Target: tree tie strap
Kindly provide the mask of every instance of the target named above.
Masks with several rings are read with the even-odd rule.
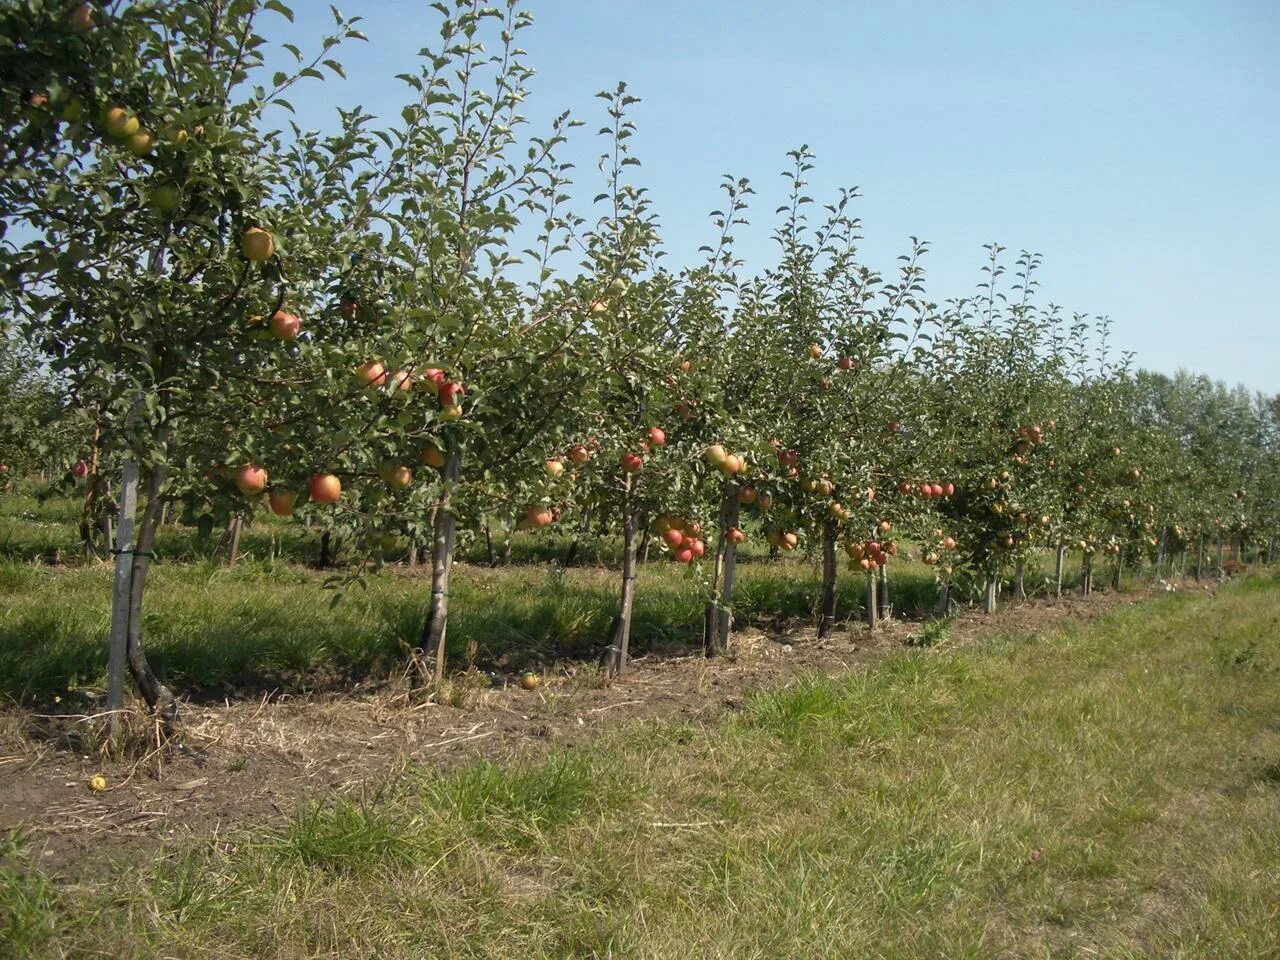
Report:
[[[129,549],[112,549],[110,553],[117,556],[129,554],[154,559],[156,555],[153,551],[143,551],[131,548]]]

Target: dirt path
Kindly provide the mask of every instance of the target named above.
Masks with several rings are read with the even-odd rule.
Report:
[[[284,697],[190,708],[180,741],[163,753],[114,762],[72,751],[65,742],[31,734],[44,721],[18,709],[0,713],[0,831],[20,826],[34,837],[36,861],[48,872],[68,880],[93,875],[110,860],[152,858],[160,846],[193,838],[212,839],[241,826],[280,823],[299,800],[374,785],[408,763],[447,768],[478,758],[502,761],[588,740],[606,728],[650,717],[708,719],[739,706],[749,692],[776,686],[802,672],[838,673],[858,668],[886,651],[907,643],[920,625],[894,620],[871,635],[858,623],[820,642],[810,628],[767,634],[754,629],[736,634],[734,656],[713,662],[699,656],[639,659],[622,681],[605,686],[595,671],[578,665],[546,678],[537,691],[495,686],[479,675],[475,689],[454,695],[460,706],[414,701],[408,690],[391,685],[367,693],[305,698]],[[1101,593],[1013,605],[991,618],[964,611],[956,620],[949,644],[967,643],[999,631],[1042,629],[1068,618],[1094,618],[1118,602],[1139,601],[1141,593]],[[87,784],[97,772],[107,777],[109,789],[95,794]]]

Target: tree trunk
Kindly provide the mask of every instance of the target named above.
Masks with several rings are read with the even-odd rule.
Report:
[[[320,546],[320,554],[318,562],[318,569],[323,570],[327,568],[331,561],[331,536],[330,531],[326,530],[322,532]]]
[[[819,638],[827,637],[835,625],[836,601],[836,585],[838,568],[837,561],[837,528],[834,520],[827,520],[824,525],[822,542],[823,564],[820,613],[817,634]]]
[[[149,707],[171,728],[178,723],[179,707],[176,697],[155,675],[146,656],[143,639],[143,604],[145,588],[153,553],[162,504],[161,496],[168,470],[164,464],[158,463],[151,470],[147,486],[147,504],[144,511],[132,560],[127,656],[131,673]],[[168,433],[162,427],[157,433],[158,446],[163,446]]]
[[[740,510],[737,484],[727,481],[724,486],[719,519],[718,540],[712,587],[712,598],[706,606],[704,629],[704,652],[709,658],[727,653],[733,625],[732,618],[732,608],[736,574],[736,544],[729,540],[727,534],[729,530],[737,527],[740,519]]]
[[[1196,562],[1195,560],[1194,577],[1198,583],[1202,577],[1202,573],[1204,553],[1204,536],[1202,532],[1198,536]]]
[[[1093,555],[1087,552],[1083,555],[1082,564],[1081,587],[1081,595],[1086,596],[1091,595],[1092,589]]]
[[[1120,585],[1123,567],[1123,559],[1124,555],[1123,550],[1116,558],[1113,568],[1110,584],[1112,590],[1118,590]]]
[[[495,568],[497,564],[491,533],[490,522],[486,520],[483,528],[486,550],[486,555],[487,563],[490,568]]]
[[[992,614],[998,609],[998,602],[999,572],[998,567],[990,573],[984,583],[984,593],[983,610],[984,614]]]
[[[1216,556],[1217,569],[1216,573],[1218,577],[1222,577],[1224,572],[1223,567],[1224,539],[1220,528],[1217,535]]]
[[[942,580],[939,584],[937,603],[935,607],[935,616],[948,616],[951,612],[951,600],[950,595],[949,582]]]
[[[1014,594],[1017,599],[1022,600],[1026,600],[1025,583],[1025,570],[1023,558],[1019,558],[1015,561],[1014,584]]]
[[[124,679],[127,657],[131,587],[133,572],[133,540],[137,501],[138,472],[136,458],[128,456],[122,466],[122,487],[119,518],[118,537],[114,545],[108,539],[107,546],[114,554],[114,584],[108,654],[107,683],[107,708],[109,712],[109,730],[113,736],[118,726],[118,712],[124,708]]]
[[[1274,563],[1275,549],[1275,539],[1271,538],[1268,542],[1266,557],[1266,563],[1268,566]]]
[[[869,629],[874,629],[879,621],[877,588],[874,574],[868,572],[866,590],[865,619]]]
[[[443,471],[444,486],[436,505],[432,557],[432,581],[430,605],[420,636],[420,646],[427,660],[433,662],[433,678],[438,684],[443,678],[445,665],[447,620],[450,582],[456,531],[456,518],[451,508],[453,487],[460,477],[460,453],[455,449],[450,452]]]
[[[416,538],[411,537],[409,540],[407,562],[408,568],[413,569],[417,567],[418,563],[418,543]]]
[[[1061,599],[1064,570],[1066,549],[1065,544],[1060,541],[1056,548],[1055,565],[1055,596]]]
[[[227,566],[234,567],[238,560],[243,518],[235,515],[231,520],[228,532],[229,543],[228,547]]]
[[[887,569],[887,565],[882,565],[878,572],[877,612],[880,620],[887,620],[891,618],[892,613],[889,581]]]
[[[611,676],[620,676],[626,669],[629,657],[629,644],[634,598],[638,544],[636,511],[631,496],[633,475],[627,474],[623,502],[623,538],[622,581],[619,613],[613,624],[606,653],[606,668]]]
[[[1168,536],[1168,528],[1166,525],[1162,530],[1159,542],[1156,561],[1154,578],[1156,581],[1160,580],[1163,572]]]

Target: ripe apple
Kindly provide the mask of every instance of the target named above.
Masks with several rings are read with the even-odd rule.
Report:
[[[854,366],[855,362],[852,358],[842,357],[837,362],[838,368],[844,371],[851,370]]]
[[[689,542],[688,547],[694,557],[701,558],[705,552],[705,542],[699,538],[694,538]]]
[[[358,302],[351,297],[345,296],[341,298],[339,306],[340,314],[345,320],[351,321],[356,317],[358,310]]]
[[[813,359],[817,359],[821,357],[823,353],[822,347],[816,343],[809,344],[808,350],[810,355]]]
[[[625,473],[632,474],[638,473],[643,465],[643,459],[640,455],[633,452],[627,452],[621,456],[620,461],[622,468]]]
[[[908,481],[904,480],[899,482],[897,488],[899,493],[905,495],[910,493],[912,489],[912,485]]]
[[[692,549],[688,545],[675,550],[674,557],[678,562],[687,564],[692,562],[694,555]]]
[[[920,495],[925,498],[928,498],[932,496],[932,485],[928,483],[923,483],[919,485]]]
[[[252,227],[245,232],[241,240],[241,250],[246,258],[255,262],[264,262],[270,259],[275,251],[274,239],[271,233],[258,227]]]
[[[743,531],[736,527],[731,527],[725,532],[726,540],[730,543],[735,545],[740,544],[745,541],[745,535]]]
[[[545,461],[545,467],[546,471],[551,477],[556,478],[560,477],[563,473],[565,469],[565,464],[560,459],[549,459]]]
[[[682,400],[676,407],[677,415],[684,420],[688,420],[692,418],[694,414],[693,408],[691,404]]]
[[[287,517],[294,515],[296,498],[296,492],[289,490],[278,489],[270,491],[269,498],[269,505],[272,512],[278,516]]]
[[[955,492],[955,487],[953,483],[946,483],[943,488],[943,495],[947,497],[952,497]]]
[[[150,153],[154,145],[154,137],[149,131],[143,130],[139,130],[127,138],[127,147],[130,153],[139,158],[146,156]]]
[[[92,3],[84,2],[72,9],[69,13],[67,19],[68,24],[73,32],[84,34],[90,32],[95,29],[94,16],[94,9]]]
[[[381,387],[386,379],[386,370],[380,362],[370,360],[356,368],[355,375],[363,385],[371,387]]]
[[[869,502],[875,500],[876,496],[876,493],[873,487],[868,487],[864,492],[865,499]]]
[[[892,531],[893,526],[892,522],[888,520],[883,520],[879,523],[878,528],[881,533],[887,533]]]
[[[757,492],[752,486],[745,486],[738,491],[738,498],[739,502],[745,505],[749,505],[757,501]]]
[[[332,474],[326,473],[313,475],[309,482],[309,493],[311,501],[318,504],[332,504],[337,502],[341,495],[341,484],[339,478]]]
[[[259,494],[266,488],[268,476],[266,470],[255,464],[250,463],[243,465],[236,470],[234,478],[235,485],[244,496],[254,496]]]
[[[447,382],[447,378],[443,370],[436,368],[427,368],[419,378],[419,382],[423,388],[431,392],[438,394],[441,385]]]
[[[685,359],[680,362],[679,366],[680,370],[684,372],[688,372],[692,370],[693,365],[691,361],[687,359]]]
[[[528,508],[526,512],[526,519],[531,527],[544,527],[553,523],[555,518],[552,510],[545,506],[541,505],[535,505]]]
[[[389,393],[402,392],[407,392],[413,389],[414,383],[414,378],[411,372],[404,370],[398,370],[388,376],[387,387]]]
[[[571,448],[569,454],[572,461],[575,465],[582,466],[590,460],[591,455],[585,446],[578,444]]]
[[[723,446],[717,443],[707,447],[705,453],[705,457],[709,464],[719,469],[724,469],[725,464],[729,455]]]
[[[270,329],[273,336],[282,341],[290,341],[296,339],[300,331],[300,318],[296,315],[283,310],[280,310],[273,314],[270,323]]]
[[[124,107],[114,106],[107,109],[103,115],[104,125],[109,135],[118,139],[127,139],[139,131],[139,122],[137,118],[129,113]]]
[[[766,512],[770,510],[772,505],[772,496],[766,493],[759,496],[758,503],[761,511]]]
[[[465,393],[465,389],[462,384],[453,382],[448,380],[444,380],[438,384],[438,392],[441,408],[448,408],[457,406],[459,396]]]
[[[781,536],[781,541],[780,545],[782,549],[789,551],[794,550],[798,543],[798,538],[796,534],[792,532],[784,532]]]
[[[931,484],[931,496],[934,498],[942,498],[945,493],[944,487],[940,484]]]
[[[779,451],[778,457],[780,464],[786,467],[796,467],[798,463],[798,452],[792,449]]]
[[[901,430],[900,422],[896,420],[892,420],[887,425],[887,430],[892,433],[899,433]]]
[[[530,671],[526,671],[521,675],[520,685],[523,690],[530,691],[536,690],[539,686],[541,681],[537,674]]]
[[[665,433],[661,428],[654,426],[648,432],[648,437],[649,441],[652,445],[660,447],[665,445],[666,439]]]
[[[725,475],[731,475],[742,472],[745,468],[745,463],[743,459],[735,454],[728,454],[720,468]]]
[[[463,415],[463,411],[460,405],[445,407],[441,412],[439,416],[442,421],[447,422],[452,422],[460,419]]]
[[[81,479],[88,475],[90,468],[89,464],[85,460],[80,460],[73,465],[72,472],[76,478]],[[0,473],[7,473],[9,469],[5,465],[0,471]]]
[[[684,535],[680,530],[673,527],[668,527],[662,534],[663,539],[673,548],[679,548],[685,539]]]
[[[401,465],[393,465],[384,478],[389,485],[396,489],[404,489],[408,487],[412,484],[413,477],[412,472],[407,466]]]

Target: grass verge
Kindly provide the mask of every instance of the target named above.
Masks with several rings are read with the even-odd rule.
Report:
[[[214,849],[183,849],[101,886],[58,888],[22,862],[12,841],[0,879],[0,924],[16,956],[643,958],[948,957],[1268,958],[1280,954],[1280,583],[1271,577],[1204,593],[1167,595],[1043,635],[1005,634],[968,649],[904,650],[863,671],[832,679],[806,678],[750,701],[742,711],[709,726],[667,721],[626,727],[589,747],[509,769],[480,764],[452,774],[413,771],[382,788],[303,807],[279,829],[252,828]]]

